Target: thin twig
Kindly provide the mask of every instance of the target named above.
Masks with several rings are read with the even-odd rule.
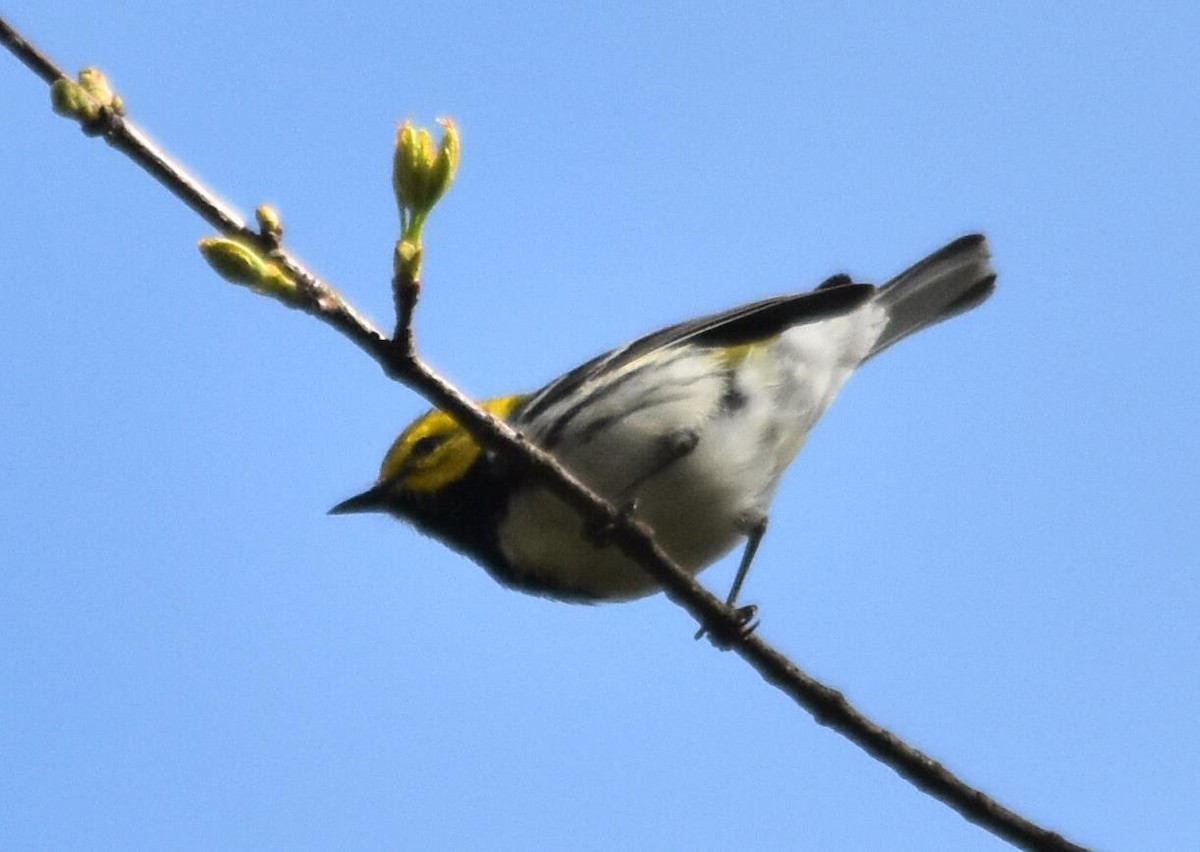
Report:
[[[393,342],[396,349],[407,364],[420,363],[416,350],[414,333],[412,325],[421,287],[419,280],[407,277],[398,271],[393,281],[393,291],[396,314],[396,325]]]
[[[107,109],[99,127],[87,128],[130,157],[222,234],[253,241],[288,271],[303,295],[297,307],[335,328],[373,358],[389,376],[405,384],[453,416],[483,443],[517,463],[574,507],[587,520],[609,531],[610,541],[645,568],[663,588],[669,598],[687,610],[720,643],[735,650],[771,684],[790,696],[820,724],[838,731],[906,779],[992,833],[1020,847],[1041,850],[1083,850],[1079,846],[1009,810],[955,776],[948,769],[861,714],[837,691],[815,680],[755,634],[746,634],[736,613],[670,560],[645,526],[594,493],[549,456],[505,423],[484,411],[418,357],[411,324],[420,289],[417,281],[394,281],[397,312],[396,338],[390,340],[337,292],[269,238],[247,227],[243,217],[169,158],[129,121]],[[0,18],[0,41],[48,84],[64,77],[65,73]]]

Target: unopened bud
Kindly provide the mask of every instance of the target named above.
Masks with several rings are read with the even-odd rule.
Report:
[[[51,88],[51,97],[53,110],[61,115],[71,118],[83,123],[95,121],[101,113],[101,105],[76,82],[68,79],[63,78],[55,81]]]
[[[297,304],[299,292],[294,281],[274,263],[267,259],[255,248],[241,241],[222,237],[213,237],[199,240],[199,249],[206,260],[215,271],[228,281],[248,287],[261,294],[270,296],[291,305]]]
[[[438,119],[443,129],[442,139],[436,150],[431,133],[427,129],[415,127],[409,119],[404,122],[398,132],[393,165],[393,184],[399,206],[406,217],[423,218],[444,194],[453,181],[460,157],[460,138],[456,127],[450,119]]]
[[[255,209],[255,216],[261,232],[276,241],[282,237],[283,231],[283,226],[280,214],[272,205],[262,204]]]
[[[97,68],[93,67],[88,67],[81,70],[78,75],[79,85],[102,106],[111,107],[116,96],[107,79],[106,75]]]

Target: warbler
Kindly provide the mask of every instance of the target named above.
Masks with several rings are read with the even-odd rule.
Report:
[[[694,575],[745,540],[743,555],[728,601],[732,605],[767,526],[768,510],[781,476],[848,377],[861,364],[908,335],[982,304],[993,292],[995,281],[985,237],[971,234],[954,241],[881,286],[854,282],[846,274],[832,277],[809,292],[771,298],[664,328],[589,361],[532,393],[503,396],[481,403],[559,460],[583,482],[648,525],[660,545],[677,564]],[[604,543],[567,504],[480,444],[448,414],[433,409],[408,426],[387,451],[375,486],[335,506],[330,513],[386,511],[474,559],[503,584],[549,598],[592,602],[636,599],[660,589],[647,572],[615,547]]]

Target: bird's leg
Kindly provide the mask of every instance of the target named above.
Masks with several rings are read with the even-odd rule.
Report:
[[[627,485],[620,493],[623,497],[632,494],[647,481],[660,473],[672,464],[690,454],[699,443],[699,433],[693,429],[680,429],[659,437],[659,454],[649,469]]]
[[[660,453],[649,470],[624,487],[612,500],[622,518],[627,519],[633,516],[637,507],[636,490],[648,480],[691,452],[699,442],[699,435],[695,430],[681,429],[660,437]],[[612,522],[585,529],[585,534],[592,543],[598,546],[606,546],[611,540]]]
[[[613,531],[616,523],[630,520],[638,508],[636,498],[616,503],[617,519],[611,519],[599,524],[590,524],[585,526],[583,534],[588,541],[597,547],[606,547],[611,543]]]
[[[760,544],[767,528],[767,515],[761,515],[754,520],[747,531],[747,540],[737,572],[725,602],[726,606],[733,608]],[[749,634],[757,628],[758,622],[754,620],[757,612],[757,605],[750,604],[736,608],[735,612],[744,634]],[[703,637],[708,631],[703,627],[694,635],[697,640]]]
[[[726,600],[726,606],[733,607],[742,587],[758,548],[766,532],[768,520],[766,515],[761,515],[753,523],[747,533],[747,540],[735,579]]]

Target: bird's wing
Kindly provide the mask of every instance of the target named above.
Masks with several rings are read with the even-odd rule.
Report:
[[[728,347],[770,339],[790,327],[845,314],[861,306],[876,289],[873,285],[852,282],[848,276],[840,275],[829,279],[812,291],[770,298],[664,328],[590,360],[551,382],[530,396],[515,414],[517,421],[531,419],[599,374],[618,369],[652,351],[685,342],[707,347]]]

